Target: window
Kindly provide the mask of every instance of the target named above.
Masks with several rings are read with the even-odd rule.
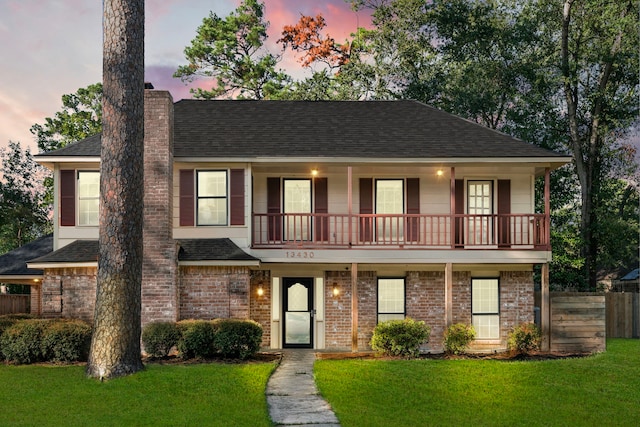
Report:
[[[227,171],[197,171],[197,225],[227,225]]]
[[[311,196],[311,179],[285,179],[283,183],[284,187],[284,213],[290,215],[285,215],[285,240],[293,240],[297,241],[310,240],[311,218],[312,207]]]
[[[100,176],[99,172],[93,171],[78,171],[77,176],[78,208],[78,226],[95,226],[99,225],[99,202]]]
[[[405,318],[405,278],[388,279],[378,279],[378,323],[390,320],[401,320]]]
[[[493,181],[468,181],[468,214],[477,215],[483,215],[469,218],[469,244],[487,244],[493,241],[492,236],[492,221],[489,215],[493,214],[493,198],[492,193],[493,185]]]
[[[376,180],[376,214],[404,214],[404,180]],[[391,241],[396,242],[400,240],[403,233],[403,222],[401,217],[384,217],[377,219],[376,229],[378,241]]]
[[[497,339],[500,337],[499,318],[499,289],[498,278],[493,279],[472,279],[472,319],[473,325],[476,331],[476,337],[479,339]]]

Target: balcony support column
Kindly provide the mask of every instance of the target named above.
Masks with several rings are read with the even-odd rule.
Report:
[[[452,309],[452,298],[453,278],[452,263],[446,263],[445,266],[445,323],[446,327],[450,326],[453,322]]]
[[[450,213],[451,217],[450,226],[450,234],[451,248],[454,249],[456,244],[455,238],[457,233],[455,231],[456,227],[456,220],[455,216],[456,210],[456,202],[455,191],[456,193],[455,184],[455,168],[451,166],[450,173]]]
[[[348,201],[347,199],[348,209],[348,238],[347,242],[348,242],[350,246],[353,241],[353,232],[352,228],[353,218],[353,210],[352,205],[353,201],[352,190],[352,167],[348,165],[347,170],[347,193]]]
[[[351,320],[352,342],[352,352],[358,352],[358,294],[357,287],[358,265],[357,263],[352,263],[351,268]]]
[[[550,168],[545,168],[545,178],[544,191],[545,227],[544,237],[545,239],[545,245],[547,248],[547,250],[551,250],[550,235]]]
[[[541,299],[540,318],[542,339],[541,348],[542,351],[550,351],[550,302],[549,279],[549,263],[544,263],[541,267]]]

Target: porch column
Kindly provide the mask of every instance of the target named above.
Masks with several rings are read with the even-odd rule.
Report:
[[[358,265],[357,263],[352,263],[351,268],[351,319],[352,341],[352,352],[358,352],[358,296],[357,287]]]
[[[353,213],[352,202],[352,167],[348,165],[347,172],[347,191],[348,201],[347,199],[348,207],[348,243],[351,243],[353,241],[352,232],[353,232],[352,227],[352,217]]]
[[[550,168],[545,168],[545,177],[544,192],[545,226],[545,236],[544,234],[545,241],[545,245],[548,250],[551,250],[550,235]]]
[[[549,281],[549,263],[543,263],[541,270],[541,328],[542,337],[541,350],[544,351],[550,351],[550,304]]]
[[[452,267],[452,263],[446,263],[445,266],[445,325],[446,327],[450,326],[453,322],[452,309],[452,284],[453,280]]]
[[[455,220],[456,206],[456,202],[455,191],[456,193],[455,184],[455,168],[451,166],[450,175],[450,219],[451,217],[450,226],[450,232],[451,248],[454,249],[456,244],[455,239],[456,234],[455,230],[456,228]]]

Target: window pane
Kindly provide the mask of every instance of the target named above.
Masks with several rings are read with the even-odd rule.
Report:
[[[226,198],[207,198],[198,200],[198,225],[225,225],[227,216],[227,205]]]
[[[402,314],[402,319],[404,316],[405,304],[404,297],[405,299],[404,279],[378,279],[378,312],[387,314],[394,313]]]
[[[226,171],[198,171],[198,197],[226,197],[227,190],[226,175]]]
[[[404,214],[403,191],[403,180],[378,180],[376,183],[376,213],[385,214]]]
[[[487,313],[499,313],[498,294],[498,279],[473,279],[472,284],[472,310],[474,314]]]
[[[379,314],[378,317],[378,323],[379,323],[391,320],[402,320],[405,318],[404,314]]]
[[[476,338],[481,339],[499,339],[499,315],[473,315],[473,325],[476,331]]]
[[[311,180],[284,180],[284,213],[311,213]]]
[[[79,216],[78,221],[79,225],[87,226],[90,225],[99,225],[99,199],[89,199],[87,200],[79,200]]]
[[[94,226],[99,224],[99,198],[100,176],[99,172],[93,171],[80,171],[78,174],[78,225],[83,226]]]

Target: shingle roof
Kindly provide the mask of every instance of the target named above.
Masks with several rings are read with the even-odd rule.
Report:
[[[258,259],[246,253],[236,245],[229,238],[221,238],[217,239],[195,239],[181,240],[177,241],[180,247],[178,257],[179,261],[259,261]],[[72,263],[97,262],[99,246],[97,240],[77,240],[55,251],[35,259],[29,258],[30,262],[37,263]]]
[[[272,157],[296,158],[300,157],[384,159],[395,158],[488,158],[531,157],[557,158],[566,156],[536,146],[416,101],[283,101],[181,100],[174,104],[174,156],[179,157],[267,158]],[[99,134],[62,149],[44,154],[48,156],[100,156]]]
[[[30,260],[33,263],[58,263],[77,262],[75,263],[97,262],[98,256],[98,240],[77,240],[59,249],[39,258]]]
[[[211,260],[222,261],[258,261],[258,259],[246,253],[228,238],[219,238],[217,239],[191,239],[178,241],[180,247],[178,257],[179,261],[207,261]]]
[[[53,251],[53,235],[49,234],[13,250],[0,256],[0,275],[5,276],[18,276],[41,275],[43,270],[35,269],[31,269],[27,268],[27,262],[33,259],[44,255]]]

